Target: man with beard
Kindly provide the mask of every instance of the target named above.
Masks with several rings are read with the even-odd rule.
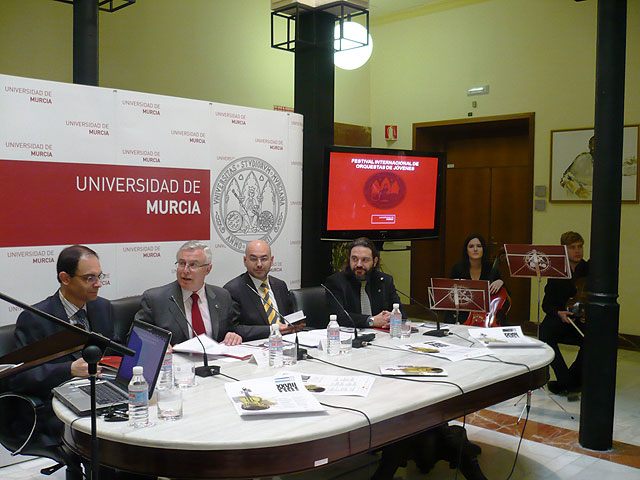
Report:
[[[334,274],[327,278],[326,285],[343,307],[349,314],[358,328],[370,327],[389,328],[391,311],[394,303],[400,304],[400,300],[395,288],[392,276],[379,271],[380,256],[374,244],[369,239],[362,237],[355,240],[348,245],[349,257],[348,262],[343,270]],[[345,326],[353,326],[347,315],[336,305],[334,298],[327,298],[327,304],[331,306],[329,310],[337,314],[339,324]]]
[[[343,271],[334,274],[325,281],[329,289],[352,318],[357,327],[389,327],[390,312],[394,303],[401,303],[395,288],[392,276],[378,271],[380,256],[375,246],[369,239],[362,237],[355,240],[348,246],[349,260]],[[481,452],[480,447],[469,442],[463,427],[444,424],[406,439],[394,443],[383,448],[380,462],[372,480],[392,480],[398,467],[407,466],[407,460],[414,460],[422,473],[428,473],[439,460],[447,460],[452,468],[458,468],[467,480],[487,480],[480,469],[477,458]],[[335,300],[327,298],[328,305],[333,305],[340,324],[347,326],[352,325],[346,314],[335,304]]]

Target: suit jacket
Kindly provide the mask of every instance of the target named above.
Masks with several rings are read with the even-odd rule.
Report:
[[[141,301],[141,309],[136,313],[136,318],[163,328],[172,332],[172,344],[180,343],[189,339],[190,328],[187,323],[182,298],[182,290],[178,282],[175,281],[166,285],[150,289],[144,292]],[[239,312],[230,295],[226,290],[206,283],[205,288],[212,328],[212,339],[222,343],[227,332],[236,330]],[[176,303],[171,300],[172,295]]]
[[[577,294],[576,281],[581,278],[587,277],[589,273],[589,261],[581,260],[576,266],[573,272],[571,279],[566,279],[548,278],[545,288],[545,293],[542,304],[543,311],[548,315],[544,318],[551,317],[559,318],[556,312],[566,310],[566,305],[569,299]]]
[[[21,373],[11,379],[11,386],[12,390],[36,396],[44,400],[49,399],[53,388],[65,381],[71,379],[70,364],[81,356],[79,352],[67,355]],[[40,317],[29,311],[24,311],[18,316],[14,335],[17,349],[45,338],[64,329],[62,327]],[[95,300],[86,303],[87,315],[91,330],[110,338],[114,336],[112,304],[106,299],[99,297]],[[57,292],[56,294],[33,306],[68,322],[68,318]]]
[[[270,332],[267,316],[261,298],[261,294],[256,290],[253,281],[247,271],[223,285],[225,289],[229,291],[234,301],[239,305],[240,311],[239,324],[236,331],[242,336],[243,340],[254,340],[268,337]],[[286,282],[269,275],[269,281],[271,292],[275,297],[279,313],[283,316],[293,313],[293,306]]]
[[[367,315],[361,313],[360,296],[360,282],[352,274],[345,272],[337,272],[326,279],[326,287],[334,294],[338,301],[350,315],[357,327],[362,328],[367,326]],[[402,304],[396,290],[392,276],[388,274],[374,271],[366,285],[366,290],[370,300],[372,312],[374,316],[383,310],[392,311],[394,303]],[[331,296],[327,293],[327,303],[330,312],[337,315],[339,324],[345,326],[354,326],[348,317]]]

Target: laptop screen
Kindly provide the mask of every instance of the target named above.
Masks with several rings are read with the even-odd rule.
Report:
[[[150,396],[153,391],[158,375],[157,374],[162,364],[171,333],[154,326],[138,321],[134,321],[127,344],[127,346],[136,352],[134,356],[124,356],[116,377],[116,382],[126,388],[132,377],[132,373],[133,367],[139,365],[143,367],[143,374],[149,386],[149,390]]]

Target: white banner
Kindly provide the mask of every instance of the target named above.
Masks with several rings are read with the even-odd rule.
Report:
[[[110,299],[141,294],[145,289],[175,280],[175,253],[185,240],[207,240],[213,251],[213,269],[206,282],[220,286],[245,270],[241,259],[247,242],[260,238],[271,244],[274,257],[273,274],[287,282],[290,288],[300,287],[302,191],[302,117],[297,114],[262,110],[194,100],[0,75],[0,272],[0,291],[30,304],[44,299],[57,289],[55,263],[60,250],[73,243],[86,244],[98,252],[106,279],[99,295]],[[4,302],[0,306],[0,325],[14,322],[20,310]]]

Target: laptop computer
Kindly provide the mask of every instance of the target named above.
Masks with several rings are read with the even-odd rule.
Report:
[[[135,356],[124,356],[114,379],[96,381],[96,408],[98,413],[111,409],[124,408],[128,403],[128,386],[133,374],[133,367],[139,365],[143,366],[143,374],[149,386],[149,399],[152,396],[155,386],[171,336],[171,332],[135,319],[128,337],[127,346],[135,351]],[[54,396],[66,406],[79,416],[89,415],[91,411],[90,398],[90,386],[88,380],[66,383],[53,389]]]

